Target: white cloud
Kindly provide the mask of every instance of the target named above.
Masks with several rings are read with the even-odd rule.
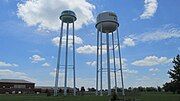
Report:
[[[80,47],[75,50],[79,53],[86,54],[96,54],[97,53],[96,50],[97,52],[97,47],[95,46],[90,45],[87,45]]]
[[[123,69],[123,74],[125,79],[127,76],[135,75],[139,72],[137,70]],[[121,72],[119,71],[117,71],[116,74],[117,77],[121,77]],[[114,73],[111,73],[111,77],[115,78],[113,77],[115,77]]]
[[[56,74],[56,71],[53,71],[49,73],[49,75],[55,78]]]
[[[91,66],[94,67],[96,66],[96,61],[89,61],[87,62],[86,63],[86,64]]]
[[[20,66],[18,64],[14,64],[13,62],[12,66],[16,67]]]
[[[142,76],[137,77],[136,81],[134,82],[132,86],[136,87],[140,86],[147,87],[151,87],[149,86],[153,87],[157,87],[157,84],[159,86],[163,86],[163,83],[161,82],[167,82],[167,79],[163,78],[165,79],[154,77],[144,76],[140,75]]]
[[[132,63],[132,65],[139,66],[144,66],[142,67],[147,66],[148,66],[148,67],[157,65],[162,64],[170,63],[172,60],[173,59],[169,59],[166,57],[162,57],[152,56],[149,56],[145,57],[145,58],[141,60],[137,60]]]
[[[127,60],[124,58],[123,57],[121,61],[122,61],[123,70],[124,69],[128,68],[127,67],[127,63],[126,65]],[[94,67],[96,67],[96,63],[98,62],[95,61],[89,61],[85,63],[88,65]],[[115,58],[116,66],[118,66],[117,69],[120,65],[119,58]],[[104,60],[102,62],[103,67],[105,67],[107,62],[108,61]],[[114,62],[112,57],[110,60],[110,64],[113,64]]]
[[[0,67],[18,67],[18,65],[14,63],[10,64],[12,63],[7,63],[3,61],[0,61]]]
[[[77,52],[83,54],[97,54],[97,46],[91,45],[86,45],[82,46],[76,49]],[[102,54],[105,54],[107,50],[107,45],[102,45]],[[112,49],[112,46],[108,47],[111,49]],[[99,55],[100,53],[100,46],[99,48]]]
[[[180,38],[180,28],[178,27],[173,26],[175,25],[167,24],[169,25],[164,25],[160,28],[150,31],[137,35],[130,35],[124,39],[122,46],[123,48],[127,46],[133,46],[141,42],[154,42],[164,40],[173,39],[177,38],[176,39]]]
[[[41,61],[44,61],[46,59],[44,58],[43,58],[39,55],[34,55],[31,57],[28,58],[32,60],[32,63],[37,63]]]
[[[134,39],[133,39],[129,37],[125,38],[124,38],[123,44],[122,47],[131,46],[135,46],[135,42]]]
[[[60,37],[56,37],[52,39],[52,43],[57,46],[59,46],[59,43]],[[83,41],[80,37],[76,36],[74,37],[75,39],[75,44],[83,44]],[[68,40],[69,46],[72,46],[73,42],[73,37],[72,35],[69,35]],[[66,36],[63,36],[62,39],[62,45],[64,46],[66,43]]]
[[[145,6],[144,4],[145,9],[143,13],[140,15],[140,19],[148,19],[152,17],[153,17],[156,12],[158,7],[158,3],[157,0],[144,0]]]
[[[123,73],[128,75],[129,74],[137,74],[139,72],[136,70],[125,69],[124,71],[123,69]]]
[[[156,41],[168,39],[173,38],[180,38],[180,29],[179,28],[175,28],[171,25],[166,25],[162,28],[152,32],[148,32],[143,34],[136,37],[136,39],[142,41],[142,42],[151,41]]]
[[[61,69],[59,71],[59,77],[64,79],[65,74],[65,70]],[[54,70],[49,73],[49,75],[55,78],[56,74],[56,68],[54,68]]]
[[[20,18],[30,26],[38,26],[40,30],[41,29],[44,29],[56,31],[58,30],[60,25],[59,20],[60,13],[64,10],[68,10],[66,9],[73,10],[76,14],[78,19],[77,20],[75,24],[76,27],[74,28],[78,29],[82,27],[84,25],[94,22],[93,12],[92,12],[95,7],[94,5],[88,2],[86,1],[88,0],[70,0],[72,1],[66,0],[28,0],[23,3],[19,3],[17,6],[18,6],[18,12],[17,14],[19,18]]]
[[[28,77],[26,73],[13,71],[8,69],[1,69],[0,72],[0,78],[7,79],[22,79],[34,82],[36,82],[36,80],[29,77]]]
[[[157,68],[150,68],[149,71],[152,72],[156,72],[160,70]]]
[[[127,63],[126,65],[127,60],[124,58],[122,58],[121,61],[122,61],[122,65],[123,69],[127,68]],[[115,58],[115,60],[116,66],[120,66],[120,63],[119,58]],[[110,60],[111,65],[112,64],[114,63],[114,59],[112,57]]]
[[[153,73],[152,75],[155,76],[157,74]]]
[[[46,62],[47,63],[42,64],[43,67],[50,67],[50,64]]]
[[[54,59],[55,57],[56,56],[51,56],[51,59]]]

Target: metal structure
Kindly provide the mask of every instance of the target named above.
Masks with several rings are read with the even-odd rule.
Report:
[[[57,95],[58,91],[58,86],[59,74],[60,66],[64,66],[65,70],[65,74],[64,89],[64,94],[66,97],[67,93],[67,74],[68,66],[72,66],[73,72],[73,78],[74,94],[75,97],[76,93],[76,83],[75,79],[76,81],[75,76],[75,41],[74,26],[74,22],[77,20],[76,15],[73,11],[67,10],[66,10],[62,12],[60,17],[61,23],[61,28],[59,44],[58,56],[57,63],[56,76],[55,81],[54,96],[57,96],[58,94]],[[72,52],[73,50],[72,54],[73,52],[72,63],[74,64],[70,65],[68,63],[68,59],[69,61],[68,57],[69,53],[68,55],[69,41],[68,43],[69,39],[68,40],[69,32],[69,25],[72,24],[72,31],[73,37],[72,42],[73,40],[72,45],[72,49],[73,47]],[[61,58],[62,54],[61,52],[62,44],[63,28],[64,23],[68,24],[67,25],[66,33],[65,37],[66,36],[65,40],[66,38],[65,48],[66,46],[65,53],[65,65],[61,65]]]
[[[96,25],[97,31],[97,62],[96,79],[96,95],[98,95],[99,77],[99,72],[100,74],[100,93],[101,97],[103,94],[102,90],[103,86],[103,72],[107,72],[108,88],[108,95],[111,95],[111,72],[113,69],[114,75],[115,87],[115,91],[117,94],[117,80],[116,73],[119,69],[121,73],[122,93],[123,97],[124,95],[124,86],[123,77],[122,64],[121,57],[120,44],[118,28],[119,27],[118,18],[116,14],[112,12],[102,12],[104,13],[100,13],[97,17],[97,21]],[[103,45],[106,46],[106,58],[102,58],[105,57],[103,54]],[[117,58],[115,52],[116,54],[115,48],[118,48],[118,56]],[[104,66],[103,61],[103,59],[106,59],[106,66]],[[119,59],[118,60],[119,65],[118,66],[115,59]],[[114,34],[115,30],[116,32],[116,37]],[[112,55],[109,54],[112,52]],[[112,49],[110,48],[112,45]],[[104,71],[104,69],[106,70],[108,71]],[[111,61],[112,59],[113,61],[113,62]],[[104,42],[105,39],[105,44]],[[104,38],[103,36],[104,34]],[[111,65],[112,63],[112,67]],[[110,39],[111,38],[113,39]]]

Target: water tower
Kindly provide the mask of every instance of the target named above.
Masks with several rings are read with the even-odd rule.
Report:
[[[107,73],[108,89],[108,95],[111,95],[111,72],[115,73],[114,74],[114,81],[115,91],[117,94],[117,80],[116,73],[119,69],[121,74],[122,91],[122,95],[124,95],[124,86],[123,79],[122,64],[121,57],[120,44],[118,28],[119,27],[118,18],[116,14],[112,12],[102,12],[104,13],[100,13],[97,17],[97,21],[96,25],[97,31],[97,65],[96,82],[96,95],[98,95],[98,89],[99,83],[98,85],[99,77],[99,72],[100,74],[100,95],[103,95],[102,89],[103,87],[103,72],[105,72]],[[103,61],[106,61],[105,64],[106,62],[105,66]],[[114,35],[114,33],[116,30],[116,35]],[[106,47],[104,51],[104,46]],[[116,58],[117,60],[118,58],[118,64],[117,62]],[[103,53],[105,50],[105,54]],[[103,60],[104,59],[106,60]]]
[[[74,22],[77,20],[76,15],[73,11],[67,10],[66,10],[62,12],[60,17],[61,23],[61,29],[60,33],[59,48],[58,52],[57,65],[56,74],[55,81],[54,96],[57,96],[58,91],[58,87],[59,73],[60,67],[64,66],[65,71],[65,75],[64,88],[64,94],[66,97],[67,93],[67,72],[69,68],[70,70],[69,66],[71,66],[73,70],[73,80],[74,92],[74,96],[76,95],[76,91],[75,70],[75,41],[74,26]],[[72,52],[70,53],[74,54],[72,56],[72,64],[68,64],[69,62],[67,61],[71,59],[68,59],[69,55],[69,51],[68,51],[71,47],[67,46],[69,45],[69,25],[72,24],[72,37],[73,35],[72,43]],[[67,26],[65,36],[66,38],[64,39],[66,39],[65,43],[64,47],[65,45],[65,52],[66,53],[61,53],[62,44],[63,30],[64,22]],[[66,55],[65,56],[64,63],[65,61],[64,65],[61,64],[61,60],[62,54]]]

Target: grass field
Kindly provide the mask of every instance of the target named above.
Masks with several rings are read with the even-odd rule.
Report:
[[[55,97],[51,96],[53,97],[48,97],[44,95],[0,95],[0,101],[109,101],[110,98],[106,96],[79,96],[73,97],[75,96],[69,96],[65,97],[63,96]],[[142,94],[135,98],[139,99],[137,100],[139,101],[180,101],[180,95],[174,94],[168,94],[152,93],[144,93]],[[131,99],[135,97],[132,96],[127,96],[126,99]]]

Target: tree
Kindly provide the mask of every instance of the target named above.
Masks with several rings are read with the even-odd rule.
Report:
[[[163,88],[164,88],[165,91],[171,91],[175,93],[176,92],[180,94],[180,55],[178,55],[173,59],[172,63],[174,64],[173,69],[170,69],[168,72],[168,74],[171,76],[169,77],[173,80],[169,83],[166,83]]]
[[[84,95],[85,89],[84,87],[81,87],[81,94]]]
[[[158,90],[154,87],[146,87],[146,91],[149,92],[156,92]]]
[[[138,86],[138,91],[143,92],[146,90],[144,87],[140,86],[139,88]]]
[[[162,90],[160,86],[157,87],[158,92],[161,92]]]
[[[128,91],[132,91],[132,87],[130,87],[129,86]]]
[[[96,89],[92,87],[93,88],[88,88],[88,91],[92,92],[96,91]]]
[[[163,86],[163,90],[164,88],[165,92],[171,92],[175,93],[176,90],[175,89],[173,86],[173,82],[169,82],[171,83],[165,83]]]
[[[84,92],[85,90],[85,88],[83,87],[81,87],[81,92]]]
[[[113,92],[112,94],[111,101],[119,101],[119,99],[116,93],[117,92]]]

